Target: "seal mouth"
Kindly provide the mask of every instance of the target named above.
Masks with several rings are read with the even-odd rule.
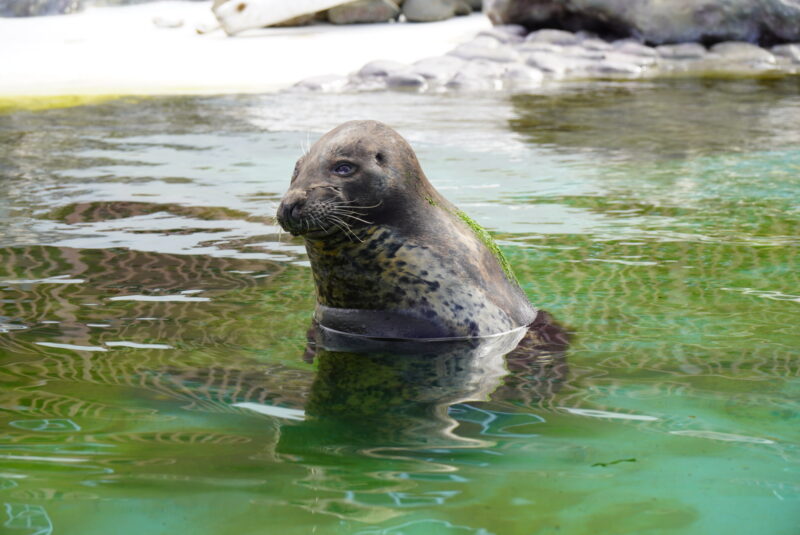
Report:
[[[322,228],[318,229],[313,229],[294,235],[301,235],[308,238],[317,239],[321,239],[339,232],[341,232],[341,230],[333,226],[326,229]]]

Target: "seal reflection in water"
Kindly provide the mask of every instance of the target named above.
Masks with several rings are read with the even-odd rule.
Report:
[[[394,339],[469,338],[497,335],[520,329],[520,338],[537,313],[524,294],[509,266],[488,234],[436,191],[425,176],[411,147],[396,131],[376,121],[350,121],[327,133],[297,162],[289,189],[278,208],[278,223],[291,234],[303,236],[315,279],[318,305],[314,318],[323,328],[344,333]]]

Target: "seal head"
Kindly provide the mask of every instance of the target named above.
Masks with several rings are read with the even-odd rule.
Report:
[[[525,296],[504,258],[488,234],[436,191],[425,176],[410,145],[396,131],[377,121],[350,121],[327,133],[297,162],[289,189],[278,207],[278,222],[290,233],[303,236],[315,280],[318,304],[315,319],[324,327],[354,334],[390,338],[436,338],[490,336],[529,325],[537,313]]]

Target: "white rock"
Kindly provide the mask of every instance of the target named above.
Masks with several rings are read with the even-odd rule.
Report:
[[[611,44],[598,38],[587,38],[580,41],[580,46],[590,50],[604,51],[609,50],[613,48]]]
[[[776,56],[787,58],[791,60],[795,63],[800,63],[800,44],[785,44],[772,47],[771,52]]]
[[[579,38],[573,33],[561,30],[551,29],[544,29],[533,32],[526,37],[526,41],[531,42],[539,42],[562,45],[573,45],[579,43]]]
[[[661,57],[669,59],[683,60],[688,59],[699,59],[705,56],[707,52],[704,46],[698,43],[681,43],[677,44],[663,45],[656,47],[656,50]]]
[[[711,47],[711,52],[726,60],[739,63],[762,64],[774,64],[776,60],[773,54],[766,50],[750,43],[734,41],[726,41],[728,42],[717,43]]]
[[[515,47],[519,51],[523,53],[536,52],[559,53],[565,48],[563,46],[541,42],[529,42],[527,41]]]
[[[338,5],[349,3],[348,0],[229,0],[211,8],[227,35],[234,35],[248,29],[261,28],[285,21],[303,15],[325,10]]]
[[[433,82],[444,83],[449,80],[461,69],[466,65],[466,61],[460,58],[448,55],[422,59],[414,63],[410,70],[421,75],[428,80]]]
[[[658,52],[652,47],[647,46],[631,40],[621,40],[614,42],[613,46],[615,50],[626,54],[647,57],[652,57],[654,58],[658,56]]]
[[[526,61],[527,65],[540,70],[555,77],[562,77],[568,74],[578,73],[584,71],[592,65],[595,61],[580,58],[568,57],[547,53],[539,52],[535,52],[528,55]]]

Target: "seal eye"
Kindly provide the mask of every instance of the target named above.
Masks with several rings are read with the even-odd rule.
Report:
[[[333,168],[332,172],[339,176],[349,176],[353,174],[356,170],[356,165],[346,162],[338,162]]]

